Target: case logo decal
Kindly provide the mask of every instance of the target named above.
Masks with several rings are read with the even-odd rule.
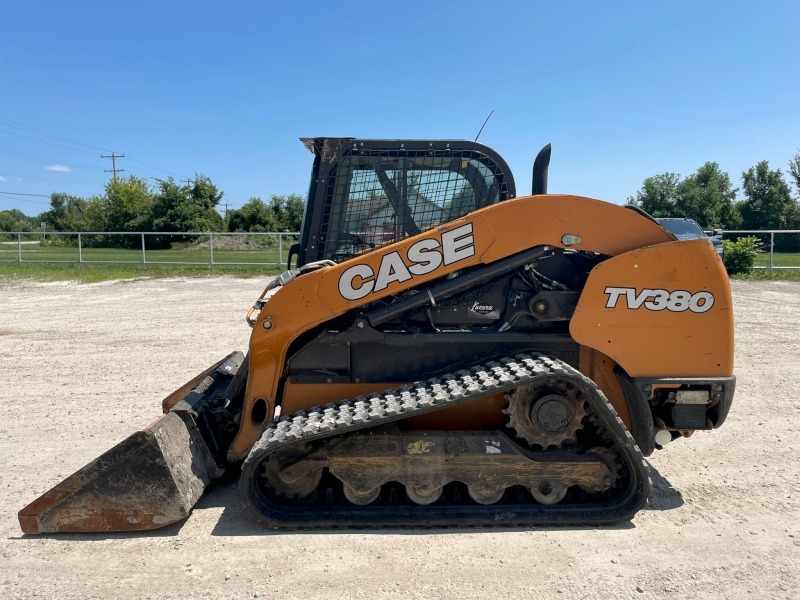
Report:
[[[702,291],[694,293],[684,290],[669,291],[662,289],[653,289],[645,288],[638,291],[634,288],[607,286],[603,292],[609,296],[605,308],[616,308],[622,298],[625,306],[631,310],[637,310],[643,307],[648,310],[655,311],[667,310],[673,312],[681,312],[690,311],[696,313],[704,313],[711,309],[715,301],[713,294],[706,291]]]
[[[377,275],[368,264],[357,264],[345,270],[340,277],[338,284],[339,293],[347,300],[361,300],[370,294],[385,290],[391,283],[402,283],[430,273],[442,266],[447,266],[475,255],[475,247],[472,222],[443,233],[440,240],[433,238],[422,239],[410,246],[405,257],[396,251],[382,256]]]

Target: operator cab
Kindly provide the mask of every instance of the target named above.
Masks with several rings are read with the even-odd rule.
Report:
[[[302,142],[315,156],[300,242],[293,247],[289,260],[298,255],[297,266],[325,259],[341,262],[371,249],[391,243],[460,217],[472,211],[516,196],[515,184],[507,164],[497,153],[480,143],[462,140],[373,140],[349,138],[302,138]]]

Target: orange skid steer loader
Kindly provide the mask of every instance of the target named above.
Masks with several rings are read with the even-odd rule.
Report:
[[[709,240],[679,241],[643,212],[587,198],[546,193],[550,147],[546,146],[534,162],[532,195],[518,197],[507,164],[492,150],[475,142],[317,138],[302,140],[315,157],[300,241],[290,251],[288,270],[270,282],[246,317],[252,331],[247,354],[235,351],[162,401],[163,415],[19,511],[20,525],[25,533],[147,530],[186,518],[208,484],[227,469],[240,469],[242,498],[268,526],[282,528],[502,526],[605,524],[630,519],[646,502],[651,488],[644,457],[675,439],[722,425],[734,397],[732,301],[727,275]]]

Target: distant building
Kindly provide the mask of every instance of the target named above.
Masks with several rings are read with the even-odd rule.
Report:
[[[368,211],[358,225],[359,232],[362,236],[364,243],[370,246],[382,245],[399,239],[401,221],[388,198],[383,196],[371,200]],[[445,218],[445,211],[437,204],[429,199],[416,188],[412,187],[407,193],[408,205],[413,219],[419,229],[423,230],[443,222]]]

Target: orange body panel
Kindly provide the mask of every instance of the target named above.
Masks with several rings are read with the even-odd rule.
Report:
[[[615,256],[646,246],[672,241],[673,237],[657,224],[628,209],[601,201],[575,196],[546,195],[517,198],[487,207],[456,220],[334,266],[322,268],[304,275],[278,290],[263,307],[255,323],[250,342],[250,366],[242,424],[228,452],[229,461],[244,459],[274,413],[281,375],[290,344],[304,332],[347,311],[470,266],[489,263],[536,246],[566,247],[561,239],[568,235],[569,248]],[[475,246],[473,254],[407,281],[391,281],[384,287],[357,300],[346,300],[340,291],[340,280],[347,270],[358,264],[365,272],[378,273],[384,257],[396,253],[408,267],[413,263],[408,258],[409,248],[425,239],[442,248],[443,238],[459,228],[471,229],[469,241]],[[351,280],[355,287],[363,287],[367,279],[357,277]],[[254,403],[260,407],[253,417]]]
[[[315,406],[338,402],[359,396],[367,396],[372,393],[400,387],[411,382],[402,382],[384,383],[380,382],[358,383],[298,384],[287,381],[285,386],[281,403],[281,413],[289,414]]]
[[[579,370],[593,381],[603,392],[627,428],[631,430],[631,418],[626,399],[623,391],[614,373],[616,363],[607,356],[594,349],[582,346],[580,351]]]
[[[485,430],[500,429],[504,424],[506,419],[502,411],[505,405],[505,394],[496,394],[443,410],[436,411],[416,417],[406,419],[405,423],[412,429],[427,430],[474,430],[478,429]]]
[[[570,324],[570,332],[573,338],[582,345],[599,350],[616,362],[632,377],[722,377],[733,375],[733,309],[728,278],[721,261],[714,251],[710,241],[699,239],[669,243],[643,248],[609,259],[594,268],[586,284]]]
[[[501,411],[505,402],[504,396],[500,394],[465,403],[457,406],[408,419],[407,423],[411,428],[422,429],[457,429],[461,430],[486,429],[502,426],[503,418]],[[281,411],[289,414],[314,406],[339,402],[362,395],[367,396],[371,393],[400,387],[413,382],[381,382],[357,384],[295,384],[287,381],[281,403]]]

